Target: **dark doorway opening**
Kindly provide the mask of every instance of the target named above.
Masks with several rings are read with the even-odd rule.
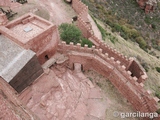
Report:
[[[45,55],[45,60],[49,60],[49,59],[48,55]]]

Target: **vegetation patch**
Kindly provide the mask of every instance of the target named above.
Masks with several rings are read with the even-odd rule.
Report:
[[[106,33],[108,39],[114,44],[118,41],[118,39],[110,33]]]
[[[99,19],[111,27],[112,31],[112,32],[116,32],[120,33],[121,37],[122,37],[126,40],[130,39],[131,40],[134,42],[137,42],[142,49],[146,51],[149,51],[146,49],[151,49],[151,47],[156,48],[154,49],[160,50],[160,44],[151,44],[150,46],[150,40],[154,39],[156,43],[160,39],[159,35],[160,27],[160,18],[159,13],[160,9],[159,5],[160,3],[158,3],[158,7],[156,9],[153,13],[145,14],[144,10],[140,9],[136,1],[134,0],[120,1],[122,0],[116,1],[118,0],[109,0],[106,2],[107,1],[97,0],[81,0],[87,5],[88,5],[90,10],[94,17]]]
[[[93,43],[92,45],[92,42],[85,38],[81,38],[81,42],[80,40],[81,46],[85,47],[84,46],[85,44],[89,46],[87,47],[92,47]]]
[[[64,23],[62,23],[59,27],[60,36],[61,40],[65,41],[68,45],[70,42],[73,42],[74,44],[81,43],[81,46],[84,46],[86,44],[89,46],[87,47],[92,47],[92,42],[91,42],[87,39],[82,37],[82,33],[79,28],[72,24]]]
[[[160,110],[159,108],[156,112],[159,114],[160,114]]]
[[[158,90],[155,92],[155,96],[159,98],[160,100],[160,90]]]
[[[157,72],[159,72],[160,74],[160,67],[156,67]]]
[[[92,17],[92,18],[96,24],[101,33],[103,41],[104,39],[105,41],[106,35],[106,30],[99,24],[97,22],[93,16]]]

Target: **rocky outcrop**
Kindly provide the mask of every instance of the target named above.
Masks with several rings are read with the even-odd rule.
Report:
[[[154,10],[157,5],[158,0],[136,0],[140,7],[141,8],[145,10],[145,13],[153,12]]]

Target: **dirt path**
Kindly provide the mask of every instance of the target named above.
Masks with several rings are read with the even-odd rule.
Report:
[[[101,33],[98,28],[96,24],[90,15],[88,15],[88,18],[92,26],[93,31],[95,36],[101,40],[102,40],[102,36]]]
[[[62,23],[66,23],[64,22],[71,23],[72,21],[72,17],[76,16],[76,14],[72,8],[71,8],[69,4],[67,4],[62,0],[35,0],[35,4],[36,3],[43,7],[49,12],[50,16],[50,21],[57,25],[60,25]]]

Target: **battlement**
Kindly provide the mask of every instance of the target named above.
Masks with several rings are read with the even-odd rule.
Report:
[[[144,82],[147,78],[147,76],[143,69],[140,66],[136,60],[130,58],[130,59],[123,55],[118,51],[110,47],[99,39],[93,34],[92,29],[89,25],[88,22],[88,8],[79,0],[72,0],[72,5],[73,9],[77,12],[78,16],[78,20],[77,25],[80,29],[82,32],[84,37],[88,38],[95,46],[91,48],[87,48],[87,46],[86,45],[83,49],[79,44],[75,46],[71,43],[70,45],[65,45],[67,44],[63,43],[58,47],[62,50],[64,48],[65,52],[70,51],[77,51],[76,55],[72,55],[70,52],[69,56],[72,56],[70,65],[75,62],[79,61],[79,63],[83,64],[83,69],[89,69],[93,68],[94,69],[101,74],[107,77],[112,83],[119,91],[122,95],[126,97],[128,101],[132,104],[135,109],[144,112],[154,112],[158,109],[157,106],[158,99],[156,98],[151,97],[149,93],[144,90],[143,86],[145,85],[141,82]],[[101,59],[97,60],[96,59],[97,57]],[[84,59],[87,57],[86,61]],[[83,52],[83,54],[79,53]],[[91,62],[92,60],[92,64],[91,66]]]
[[[78,63],[82,64],[84,70],[92,69],[98,72],[110,80],[112,83],[119,91],[123,96],[127,98],[127,99],[133,106],[136,110],[143,112],[154,112],[158,109],[157,107],[157,103],[159,100],[158,98],[154,97],[152,97],[150,92],[146,91],[144,88],[144,84],[142,83],[138,83],[138,78],[134,76],[133,78],[131,75],[132,73],[128,70],[125,69],[127,68],[123,65],[121,65],[121,62],[113,57],[110,57],[108,53],[103,53],[103,51],[100,47],[98,50],[95,46],[92,46],[92,48],[88,48],[88,44],[83,47],[82,48],[80,44],[75,45],[72,43],[71,42],[68,46],[66,43],[67,42],[63,42],[58,44],[58,48],[57,51],[64,54],[68,56],[69,60],[69,64],[70,68],[74,69],[73,63]],[[125,56],[126,60],[129,60],[126,58]]]
[[[125,66],[126,68],[126,70],[130,70],[132,75],[132,76],[136,76],[138,79],[139,83],[144,82],[146,80],[147,76],[144,70],[142,70],[140,66],[135,60],[129,59],[125,56],[123,55],[118,51],[117,50],[110,47],[104,42],[96,37],[93,33],[92,27],[88,21],[88,7],[83,3],[79,0],[72,0],[72,5],[73,9],[77,12],[78,16],[78,20],[77,25],[80,29],[82,32],[84,37],[88,38],[95,46],[95,47],[99,49],[100,48],[102,49],[102,53],[107,53],[109,57],[113,57],[115,60],[116,61],[120,61],[120,64]],[[133,65],[133,64],[137,66],[135,68]],[[136,71],[136,72],[134,71],[135,69]]]
[[[78,22],[77,24],[79,28],[80,28],[82,32],[84,37],[88,38],[89,40],[95,44],[96,48],[101,48],[104,54],[105,53],[109,53],[107,54],[111,57],[113,57],[117,60],[121,61],[121,64],[123,64],[127,67],[128,67],[127,65],[129,64],[129,60],[124,56],[115,50],[114,50],[108,46],[107,47],[106,43],[102,42],[102,40],[99,40],[95,35],[94,37],[92,29],[88,23],[87,25],[88,17],[88,7],[80,1],[78,0],[73,0],[72,2],[72,6],[75,11],[77,12],[78,16]]]

